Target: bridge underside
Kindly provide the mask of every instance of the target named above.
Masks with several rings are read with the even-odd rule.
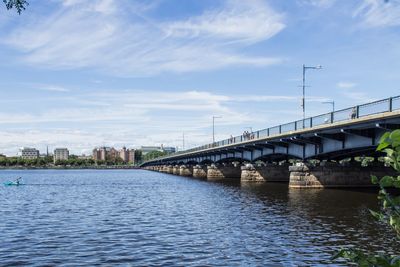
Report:
[[[380,176],[392,174],[391,169],[386,167],[376,159],[382,155],[375,151],[380,138],[387,131],[400,128],[400,111],[388,117],[383,116],[366,119],[356,119],[349,122],[296,131],[238,143],[196,151],[172,155],[145,163],[141,166],[147,169],[211,180],[228,179],[237,178],[244,182],[274,181],[289,182],[289,186],[293,188],[311,188],[353,186],[371,186],[370,179],[371,173]],[[367,167],[362,167],[360,163],[353,162],[355,157],[371,157],[375,159],[374,163]],[[351,158],[350,162],[340,161],[346,158]]]
[[[324,160],[339,160],[350,157],[361,156],[371,156],[376,157],[381,156],[375,150],[381,136],[388,130],[400,128],[400,118],[396,117],[389,119],[382,119],[358,123],[337,127],[331,127],[311,130],[298,133],[295,132],[283,135],[236,144],[178,155],[174,155],[161,159],[145,163],[143,166],[153,166],[163,164],[205,164],[235,162],[248,162],[253,163],[258,161],[269,162],[277,162],[290,159],[305,160],[313,159]]]

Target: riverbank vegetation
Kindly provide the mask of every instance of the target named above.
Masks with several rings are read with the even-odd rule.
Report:
[[[133,166],[125,162],[120,158],[105,160],[107,161],[100,160],[96,162],[93,158],[80,158],[76,156],[72,155],[68,160],[57,160],[55,163],[52,156],[41,157],[34,159],[24,159],[20,157],[0,157],[0,168],[17,168],[22,167],[31,168],[50,168],[54,167],[58,168],[65,167],[85,167],[108,166]]]
[[[379,185],[380,190],[379,191],[378,198],[381,202],[381,209],[378,211],[370,211],[372,216],[382,223],[388,224],[399,241],[400,237],[400,195],[388,192],[393,188],[400,190],[400,130],[394,130],[396,131],[385,133],[382,137],[377,150],[386,153],[385,162],[397,171],[398,176],[386,176],[379,178],[375,176],[372,177],[372,183]],[[386,253],[373,253],[364,251],[357,249],[342,249],[332,258],[335,259],[340,258],[344,259],[349,263],[355,264],[359,266],[378,267],[400,267],[400,255],[394,255]]]

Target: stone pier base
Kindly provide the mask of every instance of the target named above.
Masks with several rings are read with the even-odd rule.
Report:
[[[193,167],[191,166],[181,165],[179,171],[179,175],[184,176],[192,177],[193,173]]]
[[[173,166],[173,174],[175,175],[179,175],[180,173],[180,167],[176,165],[177,166]]]
[[[169,165],[164,168],[165,173],[172,174],[173,174],[173,166],[171,165]]]
[[[363,167],[357,162],[352,163],[345,165],[341,165],[338,163],[330,162],[326,162],[318,166],[313,166],[306,163],[298,163],[294,166],[289,166],[290,175],[289,188],[315,188],[338,187],[363,187],[374,186],[371,182],[371,175],[375,175],[378,177],[382,177],[386,175],[394,175],[394,172],[392,168],[378,165]]]
[[[240,166],[228,165],[216,165],[212,164],[212,165],[207,167],[207,180],[212,180],[233,179],[240,179],[241,175],[241,170]]]
[[[193,167],[193,177],[196,178],[203,179],[207,179],[207,166],[201,165],[197,165]]]
[[[276,165],[274,164],[268,164],[265,166],[259,166],[251,164],[247,164],[241,167],[241,182],[289,182],[290,173],[289,172],[289,164]]]

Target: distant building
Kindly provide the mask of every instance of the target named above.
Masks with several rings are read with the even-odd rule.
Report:
[[[93,149],[93,159],[96,161],[100,160],[104,161],[106,160],[108,155],[109,155],[110,148],[108,147],[101,147]]]
[[[125,147],[121,148],[123,149],[118,150],[113,147],[101,147],[93,149],[93,153],[92,156],[95,161],[101,160],[105,161],[106,160],[114,160],[118,158],[122,159],[122,161],[126,163],[130,163],[134,164],[135,162],[135,150],[133,149],[128,149]]]
[[[136,162],[135,155],[136,150],[134,149],[128,149],[128,157],[127,162],[133,164],[137,163]]]
[[[90,155],[87,155],[83,154],[76,157],[79,159],[86,160],[94,158]]]
[[[125,148],[127,147],[123,147],[119,152],[119,156],[124,162],[128,162],[128,158],[129,154],[128,156],[129,153],[127,149]]]
[[[54,151],[54,162],[56,162],[58,160],[68,160],[69,158],[69,150],[66,148],[56,148]]]
[[[20,147],[19,155],[24,159],[37,159],[39,156],[39,150],[38,150],[34,148],[22,147],[21,149]]]

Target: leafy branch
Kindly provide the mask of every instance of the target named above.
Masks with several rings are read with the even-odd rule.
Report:
[[[382,204],[381,211],[374,211],[370,210],[370,212],[376,219],[389,225],[394,231],[398,239],[400,239],[400,196],[392,196],[388,193],[387,188],[393,188],[400,189],[400,175],[396,176],[385,176],[380,179],[376,176],[372,176],[372,183],[380,186],[378,197]],[[400,267],[400,256],[386,255],[380,254],[376,255],[364,253],[363,251],[355,249],[342,249],[331,258],[333,259],[342,258],[347,260],[350,263],[356,264],[363,267]],[[377,150],[386,154],[385,163],[389,165],[399,173],[400,173],[400,130],[395,130],[395,131],[385,133],[381,138]]]
[[[22,11],[26,9],[26,7],[30,4],[25,0],[3,0],[3,1],[6,6],[6,7],[8,10],[14,8],[17,10],[18,14],[21,14]]]

